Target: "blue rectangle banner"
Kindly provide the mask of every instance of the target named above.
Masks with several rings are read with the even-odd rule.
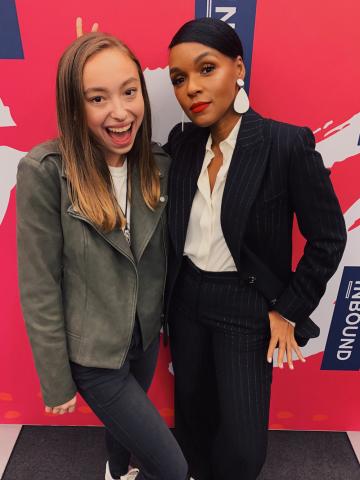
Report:
[[[244,62],[246,67],[245,88],[249,91],[251,72],[251,67],[253,47],[256,11],[256,6],[257,0],[196,0],[195,5],[195,10],[196,18],[207,17],[217,18],[224,21],[237,31],[242,43],[244,51]]]
[[[338,295],[326,345],[321,370],[347,370],[354,371],[360,369],[360,267],[345,267],[343,273]]]
[[[19,27],[17,14],[15,0],[0,0],[0,59],[24,59],[22,44]]]

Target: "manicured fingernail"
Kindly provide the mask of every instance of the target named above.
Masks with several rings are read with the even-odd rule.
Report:
[[[283,369],[283,364],[281,364],[283,363],[279,364],[279,368],[282,369]]]
[[[268,357],[267,360],[270,364],[272,361],[271,357]]]
[[[294,366],[293,365],[289,365],[289,368],[292,370],[294,370]]]
[[[302,362],[304,362],[305,364],[306,360],[305,357],[304,359],[303,357]]]

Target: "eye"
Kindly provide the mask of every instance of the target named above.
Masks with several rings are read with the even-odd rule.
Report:
[[[184,78],[185,77],[181,76],[171,77],[171,81],[173,85],[173,86],[177,86],[181,85],[182,82],[183,84]]]
[[[132,97],[136,95],[137,91],[137,89],[133,87],[134,88],[130,88],[125,91],[125,96]]]
[[[201,73],[206,75],[207,74],[208,74],[215,70],[215,66],[212,64],[206,64],[201,67]]]
[[[96,96],[94,97],[93,97],[89,99],[91,103],[95,103],[97,104],[102,102],[104,98],[101,96]]]

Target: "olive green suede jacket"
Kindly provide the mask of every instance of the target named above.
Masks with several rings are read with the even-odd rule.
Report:
[[[133,169],[131,184],[131,250],[120,228],[105,233],[73,209],[68,196],[67,181],[57,141],[53,141],[37,146],[20,161],[17,178],[17,234],[20,295],[23,313],[42,389],[45,404],[49,406],[59,405],[71,399],[77,391],[70,370],[69,360],[85,366],[117,369],[121,367],[129,350],[136,311],[139,318],[143,339],[144,350],[159,335],[163,308],[163,298],[167,265],[166,254],[167,235],[165,213],[167,198],[167,181],[170,158],[158,145],[153,145],[154,156],[160,171],[161,195],[159,204],[154,211],[147,207],[141,195],[138,168]]]

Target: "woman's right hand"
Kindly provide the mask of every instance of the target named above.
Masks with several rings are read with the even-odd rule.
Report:
[[[76,20],[76,32],[77,38],[78,38],[84,35],[83,26],[82,17],[77,17]],[[95,23],[92,25],[91,32],[97,32],[99,28],[99,24],[97,23]]]
[[[267,359],[269,363],[272,363],[275,349],[278,347],[278,356],[277,360],[279,368],[283,368],[284,355],[286,354],[288,366],[292,370],[294,369],[293,358],[293,352],[295,352],[302,363],[306,361],[295,339],[294,331],[294,327],[275,310],[269,312],[269,319],[270,323],[271,337],[267,355]]]
[[[75,410],[77,398],[76,394],[72,399],[59,406],[51,407],[45,406],[45,411],[46,413],[59,414],[61,415],[65,413],[73,413]]]

